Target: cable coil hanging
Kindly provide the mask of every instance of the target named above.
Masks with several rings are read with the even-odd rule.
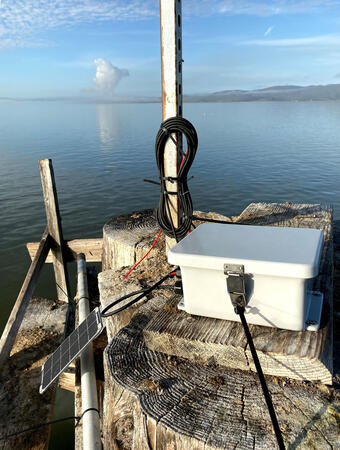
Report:
[[[155,148],[156,160],[160,178],[161,192],[159,204],[156,213],[157,220],[161,228],[166,235],[174,238],[178,241],[186,236],[191,227],[193,208],[192,201],[187,183],[187,176],[196,154],[198,143],[197,133],[193,125],[187,120],[181,117],[172,117],[163,122],[156,137]],[[177,148],[178,161],[180,161],[177,173],[177,177],[166,177],[164,167],[164,154],[166,144],[169,138],[173,141]],[[178,199],[178,225],[175,227],[171,216],[170,209],[171,200],[169,198],[170,195],[177,195]],[[185,153],[182,152],[178,142],[174,139],[173,134],[182,133],[185,137],[187,141],[187,149]],[[167,191],[166,181],[173,183],[177,181],[177,192]]]

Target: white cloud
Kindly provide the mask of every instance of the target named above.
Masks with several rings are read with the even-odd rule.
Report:
[[[274,28],[274,26],[270,26],[265,32],[264,35],[265,37],[269,35],[270,33],[271,35],[271,33]]]
[[[98,58],[93,61],[96,67],[96,74],[93,80],[97,86],[97,88],[101,94],[108,95],[112,95],[116,87],[122,78],[128,76],[129,74],[128,70],[120,68],[113,66],[111,62],[103,58]]]
[[[274,39],[250,40],[241,42],[242,45],[269,46],[270,47],[309,47],[322,46],[326,47],[333,46],[340,46],[340,35],[321,35],[317,36],[305,38],[296,38]]]

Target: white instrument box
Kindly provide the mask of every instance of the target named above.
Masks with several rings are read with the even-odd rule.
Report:
[[[180,266],[182,276],[184,301],[178,306],[191,314],[235,321],[241,321],[235,312],[227,289],[225,269],[226,264],[243,266],[246,297],[246,307],[245,312],[248,323],[292,330],[315,330],[319,328],[323,297],[320,292],[311,292],[313,278],[318,275],[320,258],[323,245],[323,233],[319,230],[312,229],[206,223],[199,226],[168,252],[168,263]]]

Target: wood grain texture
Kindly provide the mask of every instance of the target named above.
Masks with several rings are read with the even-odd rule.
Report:
[[[240,223],[279,226],[290,226],[321,229],[324,233],[325,243],[321,257],[320,274],[315,280],[313,289],[324,292],[323,325],[318,332],[304,331],[290,331],[281,329],[249,325],[264,373],[279,376],[283,376],[301,380],[320,381],[327,384],[332,384],[332,289],[333,275],[332,270],[333,258],[332,249],[333,245],[332,232],[332,209],[326,206],[310,205],[251,204],[235,222]],[[188,358],[196,362],[207,363],[211,361],[219,365],[245,370],[256,370],[254,365],[241,323],[190,315],[183,311],[177,310],[176,305],[172,304],[159,312],[144,331],[146,343],[150,349]]]
[[[110,219],[105,225],[103,229],[103,236],[102,265],[103,271],[111,269],[117,269],[126,266],[131,266],[138,262],[146,253],[150,248],[154,241],[159,231],[159,226],[156,220],[153,210],[143,210],[123,215]],[[141,266],[146,270],[151,270],[154,265],[167,264],[166,248],[164,234],[162,233],[157,243],[148,257],[143,262]],[[195,216],[230,221],[228,217],[212,212],[208,212],[194,211]]]
[[[65,262],[69,262],[76,261],[77,254],[84,253],[87,262],[101,262],[102,258],[102,238],[94,238],[90,239],[80,239],[68,240],[64,241],[65,247]],[[30,242],[26,244],[26,246],[28,251],[31,259],[33,259],[37,251],[39,244],[38,242]],[[45,262],[48,263],[52,263],[53,259],[52,252],[50,251]]]
[[[51,242],[47,229],[46,229],[39,244],[38,249],[28,271],[22,286],[7,322],[0,341],[0,367],[4,364],[9,355],[24,317],[26,311],[35,289],[39,276],[41,270],[50,248]]]
[[[157,294],[146,304],[142,301],[133,308],[105,320],[110,344],[105,352],[104,364],[105,378],[104,411],[103,424],[104,448],[121,449],[195,449],[230,448],[251,449],[274,449],[277,445],[256,373],[218,366],[211,360],[205,365],[182,358],[148,349],[145,344],[143,331],[158,312],[177,302],[176,298],[170,299],[168,291],[162,291],[162,295]],[[295,381],[268,376],[268,383],[287,447],[291,449],[322,449],[339,448],[339,419],[340,403],[338,390],[320,384]],[[157,265],[157,256],[151,265],[140,265],[125,281],[121,280],[128,269],[107,270],[99,275],[100,300],[103,308],[121,295],[144,286],[168,271],[169,266],[161,260]],[[276,215],[288,206],[294,210],[294,205],[281,205],[274,208]],[[133,225],[128,232],[130,242],[138,242],[139,237],[133,237]],[[114,268],[115,261],[111,257],[107,259],[107,269]],[[123,223],[117,237],[124,241],[124,228]],[[270,222],[269,214],[263,214],[262,221]],[[251,220],[249,215],[243,214],[243,221]],[[294,222],[296,214],[292,211],[290,219]],[[325,214],[325,222],[329,221],[329,215]],[[238,217],[234,217],[232,221],[237,222]]]
[[[63,389],[73,392],[75,391],[75,372],[76,370],[74,361],[59,375],[58,380],[58,386]]]
[[[41,374],[41,367],[47,358],[63,340],[67,308],[65,303],[56,303],[51,300],[39,298],[33,298],[28,307],[18,333],[11,353],[11,357],[1,369],[0,376],[0,393],[1,403],[0,426],[0,437],[49,421],[52,417],[56,385],[51,386],[44,394],[39,394],[39,389]],[[48,449],[50,427],[43,427],[34,431],[0,441],[0,448],[4,450],[21,449]]]
[[[50,159],[44,159],[39,161],[41,178],[48,228],[49,233],[53,240],[52,249],[52,254],[57,293],[57,298],[68,303],[69,295],[69,290],[67,269],[65,264],[64,249],[64,245],[60,214],[59,209],[57,193],[52,162]]]
[[[272,449],[277,448],[265,402],[256,374],[242,371],[223,368],[213,364],[204,366],[185,359],[150,350],[146,347],[143,337],[143,329],[159,308],[166,305],[167,300],[159,296],[141,306],[128,325],[122,329],[113,339],[105,353],[105,375],[106,381],[104,403],[105,426],[104,430],[104,443],[109,449],[113,438],[118,448],[154,449],[159,448],[185,449],[190,448],[202,449],[209,448]],[[330,389],[312,385],[281,383],[276,378],[269,378],[268,384],[286,445],[291,448],[316,448],[321,449],[336,448],[340,438],[338,423],[340,402]]]

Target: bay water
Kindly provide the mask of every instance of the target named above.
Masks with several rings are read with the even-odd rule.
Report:
[[[144,178],[157,180],[158,175],[154,155],[154,140],[161,122],[161,104],[78,104],[70,102],[2,102],[0,104],[0,332],[3,329],[30,263],[25,246],[26,241],[39,241],[46,224],[38,161],[43,158],[52,158],[54,168],[64,235],[68,239],[102,236],[102,227],[110,217],[140,209],[156,207],[159,196],[159,187],[142,182]],[[195,176],[189,184],[195,210],[214,211],[230,216],[239,214],[249,203],[258,201],[281,202],[331,203],[334,207],[336,220],[340,218],[340,102],[323,102],[201,103],[184,105],[184,116],[193,123],[198,133],[199,147],[190,175]],[[36,294],[55,298],[52,269],[46,264]],[[55,436],[50,448],[69,448]]]

